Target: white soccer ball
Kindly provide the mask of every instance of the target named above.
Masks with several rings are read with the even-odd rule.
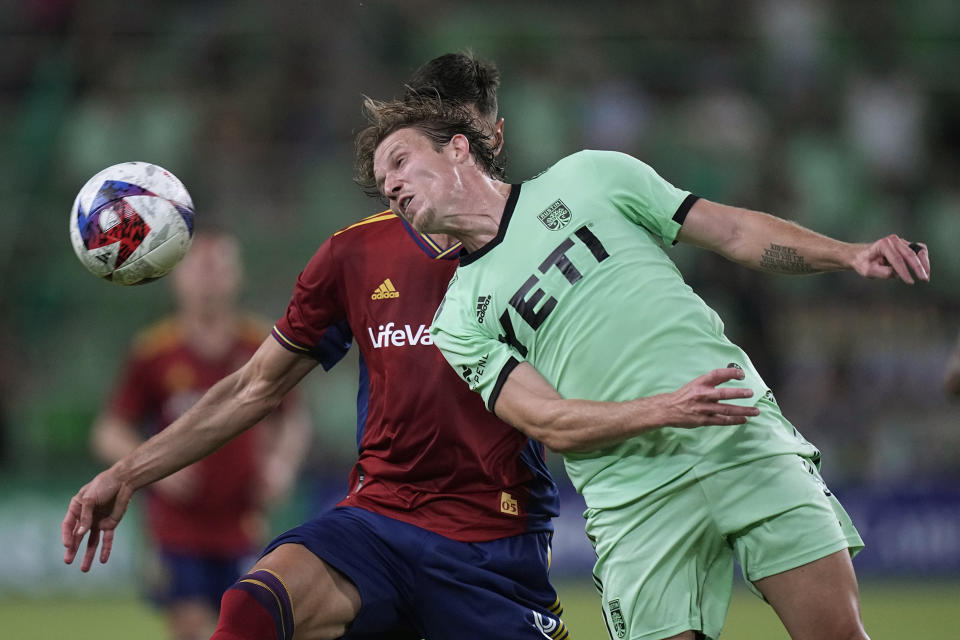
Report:
[[[191,245],[194,227],[194,210],[192,201],[184,185],[172,174],[159,166],[143,162],[125,162],[104,169],[88,180],[78,193],[71,211],[69,229],[72,246],[81,263],[93,274],[119,284],[130,285],[155,280],[170,272],[183,257]]]

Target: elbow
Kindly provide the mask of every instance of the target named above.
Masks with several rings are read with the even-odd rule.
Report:
[[[538,430],[540,434],[539,440],[554,453],[567,454],[590,452],[619,441],[620,437],[614,435],[608,430],[601,429],[590,420],[582,416],[563,414],[551,422],[541,424]]]
[[[554,424],[555,425],[543,425],[539,431],[542,435],[538,440],[544,444],[547,448],[556,453],[563,454],[584,450],[584,443],[579,440],[576,432],[565,429],[562,426]]]
[[[549,440],[542,443],[552,451],[559,454],[579,453],[593,450],[597,448],[597,443],[585,438],[578,437],[574,434],[565,433],[554,436]]]
[[[536,439],[542,443],[546,447],[550,450],[556,453],[563,454],[570,452],[574,450],[574,444],[570,439],[554,433],[546,433],[541,437]]]
[[[591,450],[593,444],[585,438],[585,431],[581,425],[574,424],[566,413],[556,410],[543,412],[536,420],[530,422],[527,429],[522,429],[530,437],[542,443],[546,447],[557,454],[563,454]]]
[[[515,394],[512,401],[506,401],[502,396],[494,407],[494,413],[500,418],[520,431],[530,439],[539,442],[552,451],[561,454],[595,449],[597,444],[592,435],[587,418],[568,401],[561,398],[532,398],[528,395],[523,397],[522,403],[516,400],[520,397]]]
[[[588,448],[578,444],[568,439],[562,439],[562,438],[550,443],[544,442],[545,446],[555,453],[563,455],[588,450]]]

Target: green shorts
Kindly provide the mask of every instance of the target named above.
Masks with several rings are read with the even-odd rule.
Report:
[[[734,557],[738,560],[752,590],[757,593],[751,582],[797,567],[847,548],[855,555],[864,545],[846,512],[825,485],[813,463],[797,455],[777,455],[716,471],[701,477],[696,468],[640,500],[619,509],[587,509],[587,532],[598,554],[594,575],[611,639],[658,640],[692,629],[716,639],[724,624],[733,585]]]

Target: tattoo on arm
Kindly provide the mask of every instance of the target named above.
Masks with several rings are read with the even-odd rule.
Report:
[[[768,271],[789,274],[796,274],[811,273],[815,270],[805,260],[803,256],[798,253],[796,248],[775,244],[771,244],[769,248],[764,249],[760,262],[761,267]]]

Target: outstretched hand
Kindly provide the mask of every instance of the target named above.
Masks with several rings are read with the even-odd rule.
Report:
[[[748,418],[759,415],[759,410],[753,406],[743,406],[722,402],[728,400],[753,397],[753,390],[740,387],[719,387],[717,386],[734,379],[743,379],[744,373],[738,368],[731,367],[714,370],[689,382],[671,394],[671,426],[691,428],[712,425],[736,425],[745,423]]]
[[[72,498],[63,522],[61,531],[63,544],[66,549],[64,556],[65,563],[70,564],[74,561],[84,537],[89,531],[89,537],[80,567],[81,571],[86,572],[90,570],[99,545],[100,548],[99,561],[106,564],[112,550],[114,532],[128,506],[133,493],[129,487],[118,482],[108,469],[98,475]]]
[[[892,234],[877,241],[863,249],[853,259],[853,269],[863,277],[878,279],[889,279],[898,278],[905,283],[914,284],[914,278],[924,281],[930,281],[930,266],[929,255],[926,245],[919,243],[912,243]]]

